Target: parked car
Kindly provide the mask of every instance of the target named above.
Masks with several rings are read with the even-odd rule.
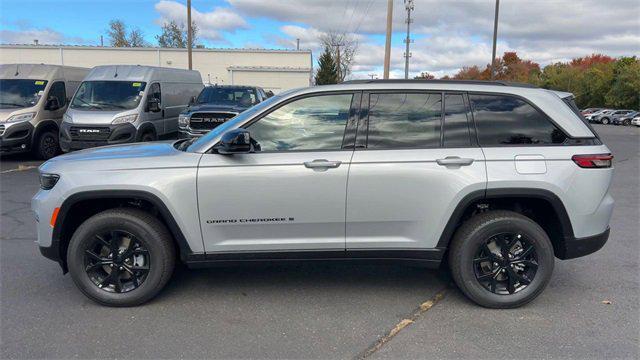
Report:
[[[582,115],[584,115],[584,116],[592,114],[598,111],[603,110],[603,108],[588,108],[581,111]]]
[[[437,268],[446,256],[455,282],[465,295],[483,307],[514,308],[535,299],[550,281],[556,258],[568,259],[587,255],[601,248],[607,240],[614,201],[609,192],[613,173],[611,152],[581,117],[571,94],[499,82],[457,81],[371,81],[367,80],[287,91],[263,101],[199,138],[92,149],[55,158],[40,166],[41,189],[31,201],[37,224],[38,244],[43,255],[58,262],[84,294],[101,304],[113,306],[139,305],[153,298],[169,281],[177,259],[192,267],[214,266],[235,261],[304,260],[309,259],[407,261]]]
[[[190,98],[198,94],[203,87],[201,76],[198,71],[135,65],[109,65],[94,67],[84,80],[76,92],[66,113],[60,131],[60,143],[63,151],[68,151],[106,145],[156,140],[161,136],[178,132],[178,114],[187,107]]]
[[[601,109],[590,114],[584,115],[585,119],[587,119],[589,122],[594,123],[598,121],[594,120],[604,113],[610,111],[614,111],[610,109]]]
[[[626,115],[634,111],[632,110],[610,110],[603,112],[603,113],[592,118],[593,121],[601,124],[606,125],[611,123],[613,118],[616,117]]]
[[[634,117],[631,121],[631,124],[636,126],[640,126],[640,116],[638,116]]]
[[[615,115],[611,117],[611,123],[615,125],[622,125],[627,126],[631,125],[631,121],[632,119],[640,114],[638,111],[631,111],[631,112],[624,114]]]
[[[48,159],[58,154],[60,150],[58,138],[58,130],[64,113],[71,97],[89,70],[85,68],[38,64],[9,64],[0,66],[0,153],[5,154],[18,153],[32,151],[37,158]]]
[[[198,96],[185,111],[180,114],[179,119],[180,137],[185,138],[198,137],[203,135],[247,109],[267,99],[268,97],[263,89],[259,87],[250,86],[222,85],[211,85],[204,87]]]

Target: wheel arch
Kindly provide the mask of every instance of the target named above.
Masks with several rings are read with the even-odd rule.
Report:
[[[143,134],[150,131],[154,133],[157,139],[158,135],[158,132],[155,126],[152,122],[147,121],[141,124],[137,131],[136,137],[136,141],[140,141],[142,137]]]
[[[55,120],[51,119],[47,119],[38,122],[34,128],[33,135],[31,139],[31,147],[35,144],[41,134],[46,131],[53,130],[56,134],[56,136],[59,136],[59,124]]]
[[[449,243],[458,227],[465,221],[478,212],[501,209],[519,212],[537,222],[548,234],[553,244],[555,256],[561,259],[566,258],[565,242],[575,239],[572,225],[565,207],[560,198],[550,190],[531,188],[495,188],[491,189],[474,191],[463,198],[456,207],[448,221],[436,246],[445,249],[449,247]]]
[[[53,229],[52,242],[58,249],[59,262],[64,272],[68,272],[66,254],[70,239],[77,228],[88,218],[104,210],[119,207],[129,207],[140,208],[151,213],[164,223],[172,236],[177,250],[182,260],[188,259],[192,252],[187,240],[171,212],[160,198],[150,192],[139,190],[96,190],[76,193],[68,197],[61,206]]]

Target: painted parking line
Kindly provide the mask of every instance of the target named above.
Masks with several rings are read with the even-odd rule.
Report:
[[[435,294],[437,295],[424,302],[409,315],[396,324],[387,334],[380,338],[373,344],[354,358],[359,360],[367,358],[376,352],[400,332],[405,328],[413,323],[421,316],[428,311],[440,301],[444,298],[447,288],[445,287]]]
[[[0,171],[0,174],[3,174],[13,172],[24,171],[36,168],[39,167],[36,165],[18,165],[18,167],[17,168]]]

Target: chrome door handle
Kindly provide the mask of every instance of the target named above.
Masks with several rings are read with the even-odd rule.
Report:
[[[471,165],[474,161],[474,159],[470,158],[462,158],[455,156],[449,156],[442,159],[437,159],[436,161],[439,165],[446,166],[466,166]]]
[[[325,170],[331,168],[336,168],[340,166],[342,162],[340,161],[329,161],[325,159],[317,159],[312,161],[306,162],[304,162],[304,166],[311,169],[320,170]]]

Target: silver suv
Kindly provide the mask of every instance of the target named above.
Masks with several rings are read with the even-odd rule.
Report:
[[[197,139],[96,148],[57,157],[40,166],[41,188],[31,202],[38,224],[38,243],[44,256],[56,260],[84,294],[103,305],[135,306],[153,298],[169,281],[177,259],[194,268],[239,261],[302,260],[306,259],[403,261],[435,267],[446,263],[460,289],[473,301],[485,307],[506,308],[521,306],[538,296],[550,280],[555,258],[566,259],[587,255],[601,248],[609,237],[609,222],[614,202],[608,191],[613,174],[611,153],[580,115],[570,94],[498,82],[444,81],[355,81],[333,86],[320,86],[279,93]]]

